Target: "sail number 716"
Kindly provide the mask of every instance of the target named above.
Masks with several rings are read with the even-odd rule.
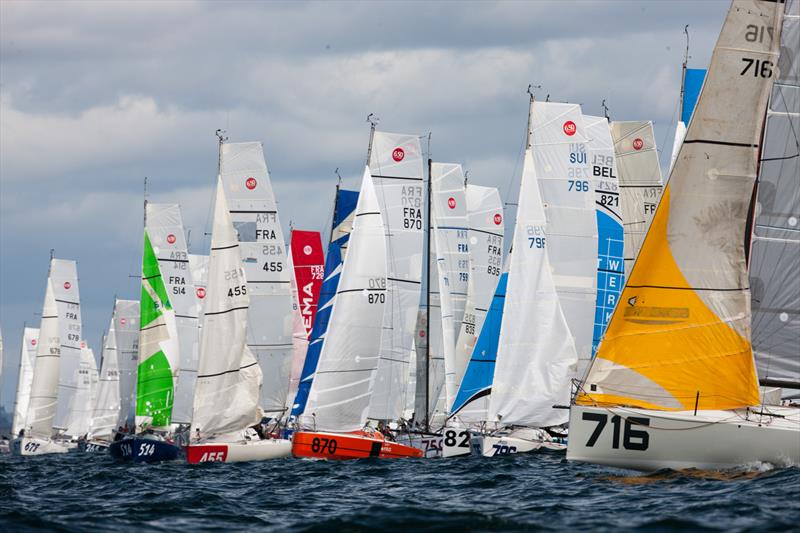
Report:
[[[620,430],[622,425],[622,445],[625,449],[630,450],[643,451],[648,449],[649,445],[649,435],[646,430],[634,429],[634,426],[640,426],[649,427],[650,419],[642,417],[628,417],[624,419],[624,424],[622,424],[622,417],[618,415],[611,416],[612,432],[612,449],[618,449],[620,445]],[[608,420],[608,415],[600,413],[584,412],[582,416],[583,420],[595,422],[596,425],[586,444],[587,447],[594,447],[607,424]]]

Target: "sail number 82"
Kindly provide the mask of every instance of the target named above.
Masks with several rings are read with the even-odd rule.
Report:
[[[620,430],[622,425],[622,445],[625,449],[630,450],[643,451],[648,449],[649,445],[649,435],[646,431],[638,429],[634,429],[634,426],[640,426],[649,427],[650,419],[641,417],[628,417],[624,419],[624,424],[621,425],[622,419],[618,414],[611,417],[612,431],[612,449],[618,449],[620,445]],[[596,426],[593,432],[586,443],[586,447],[594,447],[607,424],[608,420],[608,415],[600,413],[584,412],[582,416],[583,420],[595,422]]]

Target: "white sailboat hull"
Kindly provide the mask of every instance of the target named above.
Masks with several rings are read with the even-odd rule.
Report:
[[[435,458],[444,456],[443,437],[442,433],[409,432],[397,433],[394,440],[399,444],[416,448],[422,451],[425,458]]]
[[[473,454],[485,457],[492,457],[523,453],[542,452],[565,452],[566,446],[561,439],[555,439],[543,430],[535,428],[518,428],[510,430],[501,430],[505,433],[485,434],[477,434],[472,437],[472,446]]]
[[[284,458],[291,456],[292,444],[290,440],[282,439],[269,439],[256,441],[244,441],[233,443],[202,443],[189,445],[186,450],[187,461],[191,464],[206,462],[227,462],[225,463],[256,461]]]
[[[696,416],[690,411],[676,412],[626,408],[603,408],[572,405],[571,410],[567,458],[571,460],[644,471],[696,468],[706,470],[715,470],[767,463],[780,467],[800,464],[800,408],[792,407],[764,406],[764,415],[759,408],[728,411],[699,411]]]
[[[442,443],[442,456],[447,458],[470,455],[472,453],[471,446],[471,441],[473,437],[470,431],[466,428],[448,427],[444,428]]]
[[[69,448],[62,443],[46,439],[31,437],[21,437],[13,440],[11,445],[12,453],[16,455],[28,456],[41,455],[60,453],[69,453]]]

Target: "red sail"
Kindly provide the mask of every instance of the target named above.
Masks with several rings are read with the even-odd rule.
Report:
[[[291,252],[297,289],[298,304],[303,321],[306,336],[310,335],[316,313],[324,271],[324,256],[320,232],[293,230],[291,236]]]

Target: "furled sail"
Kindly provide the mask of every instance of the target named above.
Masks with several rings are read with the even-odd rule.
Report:
[[[549,259],[551,249],[560,245],[559,238],[551,236],[550,222],[546,217],[537,179],[537,171],[531,149],[527,149],[525,155],[514,235],[509,263],[508,284],[489,404],[488,420],[508,425],[519,425],[533,427],[546,427],[565,423],[569,417],[566,409],[553,409],[554,405],[567,405],[570,397],[570,380],[574,376],[578,358],[575,345],[561,305],[554,274]],[[534,145],[538,150],[540,138],[534,138]]]
[[[179,204],[157,204],[148,202],[146,206],[146,217],[149,237],[154,250],[169,299],[174,310],[177,329],[177,341],[180,355],[172,417],[172,423],[185,424],[190,422],[192,403],[197,373],[199,343],[198,328],[199,307],[196,296],[196,289],[192,278],[180,208]]]
[[[750,258],[750,278],[752,297],[752,342],[759,377],[767,383],[800,385],[800,260],[800,141],[800,53],[797,48],[800,41],[800,2],[795,0],[787,3],[783,22],[777,79],[772,90],[766,122],[757,192]],[[798,394],[787,389],[783,394]]]
[[[618,404],[663,410],[730,409],[759,404],[758,384],[750,341],[750,295],[745,258],[745,226],[758,167],[759,145],[778,52],[782,4],[755,0],[735,0],[729,11],[713,53],[707,77],[684,142],[642,248],[577,401],[581,404]],[[750,28],[766,27],[763,40],[751,38]]]
[[[595,193],[598,236],[597,293],[592,348],[593,355],[604,333],[620,295],[624,281],[624,235],[622,214],[620,206],[620,195],[614,149],[609,124],[607,118],[584,115],[584,123],[588,138],[589,161],[591,166]],[[586,369],[579,367],[579,373]]]
[[[240,246],[226,199],[225,185],[221,179],[217,183],[210,254],[208,266],[208,280],[204,305],[204,320],[201,334],[200,357],[193,407],[191,435],[203,437],[230,435],[258,422],[261,418],[259,407],[259,396],[261,384],[261,369],[246,344],[246,332],[248,321],[249,289],[239,250]]]
[[[456,347],[456,361],[464,367],[457,367],[456,383],[461,384],[469,360],[473,355],[474,350],[502,271],[504,230],[503,207],[499,192],[496,188],[468,184],[466,188],[466,201],[468,224],[469,273],[468,280],[468,293],[464,315],[459,332]]]
[[[337,187],[335,200],[332,236],[339,236],[329,244],[325,261],[324,274],[316,314],[309,339],[309,343],[291,413],[294,418],[303,413],[327,332],[341,274],[343,259],[342,255],[350,236],[357,202],[352,202],[353,198],[358,199],[358,191],[349,191]]]
[[[547,253],[561,308],[565,316],[578,353],[578,372],[591,361],[597,282],[597,256],[598,244],[594,189],[588,161],[587,140],[580,105],[533,101],[531,105],[531,127],[530,138],[535,171],[547,220]]]
[[[385,231],[372,178],[366,167],[356,210],[355,220],[346,259],[343,266],[325,339],[313,379],[307,378],[311,383],[304,412],[304,421],[313,424],[314,429],[332,431],[351,431],[360,429],[366,423],[374,377],[380,353],[384,311],[386,304],[386,258]]]
[[[611,128],[619,180],[620,192],[620,203],[624,225],[624,272],[627,277],[640,250],[646,233],[661,196],[663,185],[652,123],[647,121],[634,121],[632,122],[612,122]]]
[[[368,417],[379,420],[398,420],[402,416],[408,376],[409,356],[413,343],[420,300],[423,256],[423,216],[425,196],[424,192],[423,161],[419,138],[414,135],[374,132],[369,164],[378,210],[381,215],[385,232],[386,290],[386,303],[383,319],[383,330],[376,376]]]
[[[34,366],[36,358],[39,335],[39,329],[25,327],[23,333],[18,376],[17,387],[12,425],[12,436],[16,436],[20,430],[26,427],[26,419],[30,402],[33,378]]]
[[[277,416],[285,411],[291,366],[292,330],[290,272],[287,266],[287,257],[282,230],[261,144],[257,142],[223,143],[220,149],[220,172],[233,224],[238,234],[241,255],[247,279],[250,299],[247,340],[248,346],[259,362],[264,380],[261,392],[261,406],[268,415]]]

